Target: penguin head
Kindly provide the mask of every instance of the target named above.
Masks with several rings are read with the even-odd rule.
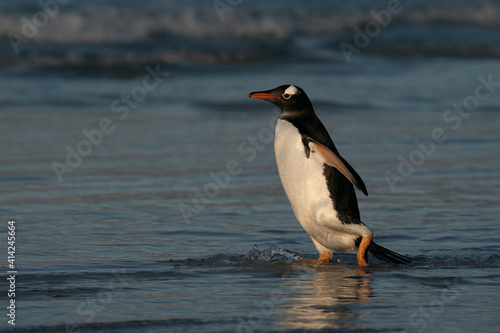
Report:
[[[280,108],[283,113],[283,111],[290,112],[305,112],[313,110],[312,105],[308,97],[304,91],[299,87],[292,85],[283,85],[273,89],[265,91],[259,91],[250,93],[248,97],[253,98],[262,99],[270,102],[274,104]]]

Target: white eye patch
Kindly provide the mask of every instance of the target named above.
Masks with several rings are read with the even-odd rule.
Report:
[[[295,95],[299,93],[298,89],[295,86],[291,85],[284,91],[284,94],[293,95]]]

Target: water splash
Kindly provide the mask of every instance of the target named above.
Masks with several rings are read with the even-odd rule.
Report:
[[[281,248],[274,244],[267,249],[260,251],[255,243],[253,248],[247,254],[244,259],[247,261],[255,261],[278,262],[287,262],[298,261],[304,259],[304,256],[296,252],[287,249]]]

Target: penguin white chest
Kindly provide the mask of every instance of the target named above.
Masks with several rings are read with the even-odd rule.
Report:
[[[308,158],[302,139],[302,136],[294,125],[285,120],[279,119],[276,126],[275,143],[275,152],[279,174],[285,191],[288,197],[295,215],[305,230],[312,236],[318,231],[322,221],[331,223],[338,220],[334,207],[331,201],[329,192],[324,174],[324,163],[310,153]]]

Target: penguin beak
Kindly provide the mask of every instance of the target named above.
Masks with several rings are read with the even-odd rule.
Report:
[[[266,92],[253,92],[249,94],[249,96],[250,98],[263,99],[265,100],[273,98],[280,99],[281,99],[281,97],[270,94]]]

